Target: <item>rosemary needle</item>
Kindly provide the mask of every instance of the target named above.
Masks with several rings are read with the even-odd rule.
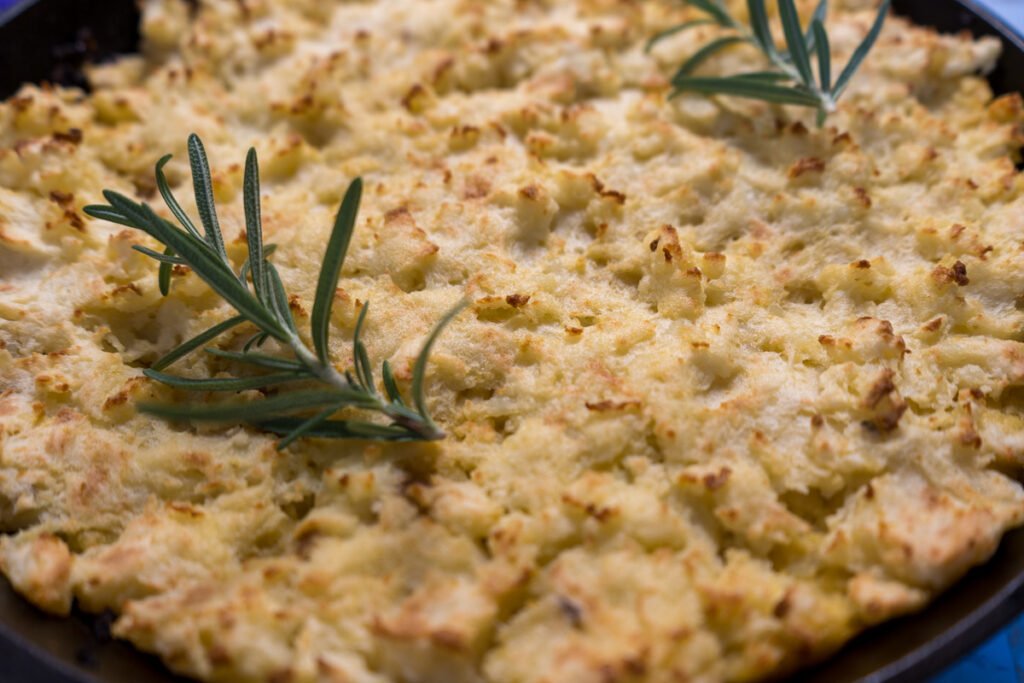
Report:
[[[765,0],[747,0],[750,23],[749,27],[735,18],[721,0],[684,0],[708,16],[680,24],[659,33],[648,41],[647,50],[666,38],[697,26],[716,25],[729,30],[732,34],[714,39],[696,51],[676,72],[672,79],[672,97],[688,91],[714,95],[728,95],[784,104],[803,106],[817,110],[819,126],[836,108],[836,104],[879,37],[891,0],[883,0],[871,28],[835,81],[832,80],[831,45],[825,25],[828,9],[828,0],[821,0],[813,13],[807,31],[803,28],[793,0],[778,0],[779,13],[786,44],[785,51],[776,46],[771,30]],[[719,51],[736,44],[748,44],[760,49],[771,66],[766,70],[720,77],[694,76],[693,72],[705,61]],[[812,57],[817,63],[817,74],[812,66]]]

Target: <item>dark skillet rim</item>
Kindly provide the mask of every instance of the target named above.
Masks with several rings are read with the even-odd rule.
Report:
[[[1018,29],[987,7],[982,5],[976,0],[953,0],[991,26],[997,33],[1010,42],[1024,54],[1024,28]]]
[[[1005,532],[996,552],[987,561],[972,568],[960,579],[934,598],[918,612],[882,622],[859,633],[830,657],[794,676],[793,683],[895,683],[925,680],[941,672],[975,650],[1024,612],[1024,526]],[[899,654],[887,657],[889,649]]]
[[[892,683],[924,680],[974,650],[1024,611],[1024,527],[1006,531],[996,553],[985,563],[974,568],[918,613],[888,621],[866,630],[847,643],[834,655],[817,666],[796,675],[794,680],[809,683],[838,681],[862,683]],[[90,671],[73,663],[76,658],[60,655],[8,623],[7,602],[11,599],[21,602],[16,610],[28,613],[36,611],[14,593],[6,579],[0,578],[0,653],[14,657],[4,661],[4,671],[25,675],[22,683],[103,683],[135,678],[105,675],[102,670]],[[90,634],[89,617],[57,618],[35,613],[39,629],[49,628],[78,636],[81,648],[98,650],[100,660],[128,662],[134,674],[163,681],[180,681],[162,666],[157,659],[120,642],[109,643]],[[938,625],[936,634],[883,664],[859,675],[841,672],[845,662],[856,670],[861,660],[888,636],[898,638],[931,622],[941,624],[955,608],[964,613],[947,626]],[[1024,59],[1024,33],[976,0],[948,0],[990,27],[990,34],[998,36]],[[0,13],[0,28],[44,1],[25,0]],[[964,595],[980,594],[981,599],[970,610],[963,607]],[[1000,587],[985,594],[984,586],[992,580]],[[6,668],[20,662],[31,669]],[[919,17],[915,24],[928,26],[928,21]],[[150,675],[142,673],[150,666]]]
[[[971,652],[985,642],[1018,616],[1024,608],[1024,571],[1020,571],[1015,578],[977,608],[945,630],[928,643],[910,652],[900,659],[860,680],[864,683],[881,683],[885,681],[912,680],[935,674]],[[1019,536],[1024,535],[1024,530],[1018,528],[1007,533]],[[935,602],[941,609],[941,601],[944,595],[939,595]],[[1004,537],[1004,542],[1011,540]]]
[[[42,0],[24,0],[17,3],[0,13],[0,28],[21,14],[40,2]]]
[[[3,620],[0,624],[0,651],[5,657],[6,666],[19,668],[31,666],[32,671],[16,671],[26,678],[26,682],[45,681],[49,683],[104,683],[82,668],[76,667],[49,652],[32,638],[21,633]],[[5,576],[0,578],[0,590],[9,592],[17,599],[24,599],[13,590]],[[48,618],[40,615],[41,619]]]

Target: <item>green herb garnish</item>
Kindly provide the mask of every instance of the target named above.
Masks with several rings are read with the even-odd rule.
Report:
[[[817,109],[819,126],[836,108],[836,104],[879,36],[890,6],[890,0],[883,0],[873,25],[837,79],[833,83],[829,36],[824,26],[828,8],[827,0],[821,0],[812,15],[809,30],[803,29],[793,0],[778,0],[779,12],[787,49],[783,50],[776,46],[771,30],[764,0],[747,0],[750,19],[749,27],[738,21],[728,10],[721,0],[684,0],[708,16],[675,26],[654,36],[647,44],[648,50],[663,39],[695,26],[716,25],[731,30],[733,34],[717,38],[698,50],[678,69],[672,79],[672,97],[688,91],[714,95],[728,95],[777,103],[803,106]],[[700,77],[691,74],[707,59],[723,49],[736,44],[749,44],[762,51],[772,66],[767,70],[722,77]],[[817,74],[812,66],[812,55],[817,59]]]
[[[412,372],[412,405],[405,403],[388,361],[382,365],[383,394],[378,391],[367,350],[360,338],[369,305],[362,306],[353,337],[354,369],[340,374],[327,357],[331,309],[344,258],[354,230],[363,186],[359,177],[350,184],[337,215],[321,267],[311,318],[312,351],[305,345],[297,330],[287,295],[276,267],[268,260],[275,247],[263,244],[258,165],[255,150],[250,149],[246,161],[243,192],[249,258],[236,274],[228,258],[216,213],[209,165],[201,140],[193,133],[187,142],[195,195],[203,232],[199,231],[172,194],[162,169],[171,157],[166,155],[155,166],[157,189],[181,227],[158,216],[148,205],[138,203],[114,191],[103,191],[108,204],[85,207],[88,215],[145,232],[166,247],[162,253],[137,245],[134,249],[160,262],[159,283],[161,294],[168,295],[174,265],[187,266],[239,313],[178,346],[144,372],[149,378],[179,389],[215,392],[235,392],[292,383],[314,381],[326,386],[316,390],[292,390],[252,402],[205,405],[140,404],[140,411],[169,419],[249,423],[283,437],[278,446],[283,449],[301,436],[402,441],[438,440],[445,436],[429,416],[424,395],[424,379],[430,350],[443,328],[462,310],[462,304],[449,312],[436,324],[418,356]],[[191,379],[163,373],[168,366],[242,323],[252,323],[258,330],[238,352],[206,348],[207,353],[270,372],[242,377]],[[390,423],[330,419],[344,407],[381,413]],[[292,350],[292,359],[254,352],[271,338]]]

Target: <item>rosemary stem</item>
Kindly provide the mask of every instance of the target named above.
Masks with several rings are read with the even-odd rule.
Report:
[[[816,96],[819,101],[819,109],[829,113],[835,112],[836,107],[834,99],[828,94],[822,91],[820,87],[815,83],[805,83],[802,79],[801,75],[793,65],[785,61],[777,49],[772,49],[768,54],[770,61],[778,68],[787,74],[792,80],[802,84],[810,90],[812,94]],[[737,28],[738,31],[742,32],[745,38],[756,45],[753,35],[741,28]]]
[[[315,354],[307,348],[301,339],[297,335],[291,334],[286,341],[298,360],[320,380],[340,390],[350,390],[354,388],[343,375],[336,370],[330,363],[321,363]],[[384,414],[397,424],[402,426],[421,437],[430,440],[444,439],[445,433],[430,421],[415,418],[398,410],[390,403],[383,401],[376,392],[371,392],[370,396],[374,403],[374,409]]]
[[[298,360],[318,378],[324,382],[338,389],[345,390],[352,388],[348,381],[330,364],[321,363],[317,357],[309,350],[297,335],[292,334],[288,337],[287,342]]]
[[[819,101],[819,111],[830,113],[836,112],[836,103],[834,98],[828,93],[822,91],[816,83],[805,83],[797,70],[792,64],[785,61],[774,46],[765,52],[772,63],[796,82],[804,84]],[[742,24],[730,16],[729,21],[731,28],[737,32],[746,41],[755,46],[759,44],[755,36]]]

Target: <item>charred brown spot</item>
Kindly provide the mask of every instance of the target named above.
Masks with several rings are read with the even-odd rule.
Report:
[[[642,655],[638,655],[626,658],[623,662],[625,670],[634,676],[644,676],[647,672],[647,665]]]
[[[625,194],[614,190],[607,190],[600,193],[601,197],[609,199],[620,205],[624,205],[627,198]]]
[[[115,296],[123,293],[128,292],[141,296],[142,293],[138,286],[133,283],[123,285],[119,285],[113,288],[110,293],[111,296]]]
[[[781,599],[776,604],[773,609],[773,614],[776,618],[781,619],[785,618],[790,612],[792,608],[792,598],[791,591],[787,591]]]
[[[57,141],[69,143],[73,145],[77,145],[81,143],[84,138],[82,130],[75,128],[71,128],[65,132],[55,132],[53,135],[53,139]]]
[[[894,391],[896,387],[893,381],[894,375],[893,371],[887,369],[881,373],[872,386],[864,402],[865,407],[872,408],[876,407],[882,400]]]
[[[268,678],[268,683],[293,683],[294,679],[294,675],[291,669],[283,669],[272,673]]]
[[[67,393],[70,389],[70,385],[66,382],[60,381],[55,378],[48,375],[40,375],[35,378],[36,385],[45,386],[49,386],[50,390],[59,393]]]
[[[727,483],[732,473],[732,469],[726,466],[720,469],[717,473],[709,473],[702,478],[702,482],[707,490],[712,491],[718,490]]]
[[[603,198],[607,198],[621,205],[625,203],[627,196],[623,193],[615,190],[607,189],[602,181],[595,174],[589,173],[586,176],[589,181],[594,192]]]
[[[232,660],[230,655],[224,647],[216,644],[213,644],[206,648],[206,652],[210,662],[216,665],[225,666],[231,663]]]
[[[519,190],[519,195],[524,198],[531,201],[537,201],[540,197],[540,189],[535,185],[531,184]]]
[[[854,268],[861,269],[871,269],[871,264],[869,260],[862,259],[852,264]]]
[[[445,57],[435,66],[432,72],[432,82],[436,84],[450,71],[455,64],[455,60],[454,57]]]
[[[314,105],[314,99],[312,95],[307,93],[295,100],[291,105],[289,109],[289,112],[294,115],[300,115],[312,109]]]
[[[461,634],[451,629],[441,628],[431,633],[430,638],[433,643],[442,648],[454,651],[461,651],[465,649],[466,645],[465,640]]]
[[[587,515],[595,519],[600,522],[605,522],[615,514],[614,510],[610,508],[590,503],[585,505],[584,509]]]
[[[967,275],[966,265],[957,260],[951,268],[939,265],[934,268],[931,274],[932,278],[939,284],[955,284],[959,286],[966,286],[970,281]]]
[[[832,144],[835,146],[843,146],[848,145],[853,143],[853,140],[851,136],[847,131],[836,136],[832,140]]]
[[[403,206],[387,211],[384,216],[385,223],[391,223],[411,216],[411,215],[407,208]]]
[[[65,220],[67,220],[69,225],[76,230],[83,233],[85,229],[85,224],[82,218],[76,212],[69,210],[65,210],[64,215]]]
[[[32,104],[34,100],[31,95],[26,95],[22,96],[10,98],[9,103],[16,111],[21,112],[26,110]]]
[[[902,416],[908,408],[907,404],[901,399],[892,402],[891,406],[886,410],[882,412],[873,419],[863,423],[864,427],[871,431],[884,432],[888,432],[896,429]]]
[[[314,525],[309,525],[298,532],[294,540],[294,546],[296,554],[302,559],[307,561],[312,557],[312,552],[322,535],[319,529]]]
[[[557,599],[558,606],[561,612],[575,629],[581,628],[583,621],[583,611],[579,604],[570,598],[560,595]]]
[[[294,313],[300,316],[307,316],[307,313],[301,304],[299,297],[295,295],[291,295],[288,300],[289,309]]]
[[[421,102],[423,98],[427,95],[427,91],[421,84],[417,83],[412,86],[403,97],[401,101],[402,106],[408,111],[413,112],[417,111],[417,102]],[[310,98],[310,105],[312,102],[312,98]]]
[[[807,157],[800,159],[794,163],[789,170],[788,174],[790,178],[795,179],[807,173],[820,173],[824,171],[826,166],[825,162],[819,158],[815,157]]]
[[[959,286],[966,286],[971,282],[967,276],[967,270],[965,264],[959,261],[956,261],[953,266],[952,270],[954,282]]]
[[[854,188],[854,193],[857,199],[863,208],[868,209],[872,207],[873,202],[869,194],[865,188],[859,187]]]
[[[49,193],[49,199],[62,207],[66,208],[74,201],[74,194],[55,190]]]
[[[526,305],[530,300],[530,295],[512,294],[505,297],[506,303],[514,308],[520,308]]]
[[[601,412],[622,411],[636,409],[640,408],[643,404],[637,400],[619,401],[603,400],[595,402],[586,402],[587,409],[594,412]]]
[[[871,418],[861,424],[866,428],[873,431],[886,432],[895,429],[908,406],[899,393],[893,380],[895,376],[894,370],[885,369],[878,375],[863,401],[862,406],[872,412]]]
[[[452,137],[456,138],[460,137],[471,138],[478,136],[481,132],[478,127],[470,125],[460,125],[453,128],[451,134]]]
[[[505,45],[503,41],[494,37],[490,37],[484,44],[482,51],[487,54],[495,54],[499,53],[503,50]]]
[[[104,410],[109,410],[113,408],[127,403],[129,396],[127,391],[123,390],[107,398],[104,402],[102,408]]]
[[[982,444],[982,439],[979,433],[974,428],[972,423],[968,428],[963,429],[960,433],[959,440],[962,445],[976,449],[980,448]]]

